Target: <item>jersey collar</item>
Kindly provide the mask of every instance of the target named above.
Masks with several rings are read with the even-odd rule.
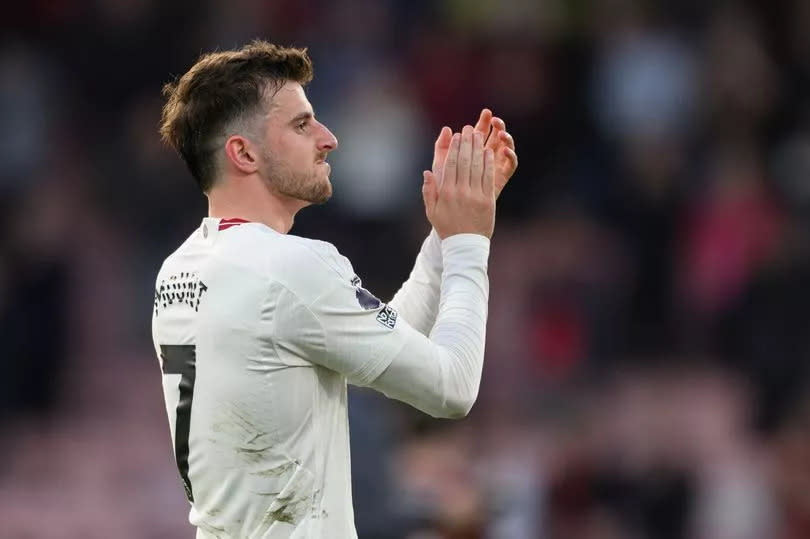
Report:
[[[220,231],[236,226],[241,224],[251,222],[241,218],[224,218],[219,220],[218,229]]]
[[[225,230],[245,223],[249,223],[250,221],[240,218],[228,218],[206,217],[202,221],[201,227],[202,235],[204,240],[213,241],[214,237],[220,232]]]

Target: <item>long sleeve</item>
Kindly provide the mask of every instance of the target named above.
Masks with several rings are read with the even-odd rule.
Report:
[[[276,322],[274,340],[281,360],[299,358],[341,373],[353,384],[371,387],[433,416],[453,418],[465,416],[477,398],[483,366],[489,286],[487,272],[489,239],[473,234],[458,234],[441,241],[443,265],[438,313],[429,337],[416,330],[393,307],[368,299],[374,297],[316,262],[302,266],[315,273],[314,280],[325,284],[324,292],[312,301],[303,302],[295,290],[284,289],[276,290],[280,307],[287,315]]]
[[[442,252],[441,241],[434,229],[423,242],[413,268],[408,279],[389,303],[414,329],[427,336],[433,327],[438,312],[442,274]]]
[[[454,418],[466,415],[476,400],[479,390],[484,356],[489,286],[487,272],[487,261],[489,253],[489,240],[481,235],[463,234],[446,238],[441,244],[444,266],[442,275],[440,303],[435,323],[428,340],[412,334],[408,337],[402,350],[395,356],[386,370],[369,385],[388,396],[405,402],[433,416]]]

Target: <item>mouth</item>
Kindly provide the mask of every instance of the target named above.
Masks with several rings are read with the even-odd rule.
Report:
[[[315,165],[323,168],[326,168],[326,175],[328,176],[331,171],[331,165],[326,162],[327,154],[325,151],[324,153],[319,153],[316,157]]]

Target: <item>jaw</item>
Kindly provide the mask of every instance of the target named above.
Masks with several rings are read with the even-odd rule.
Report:
[[[266,175],[263,182],[268,193],[276,200],[278,205],[283,208],[285,213],[292,215],[306,207],[315,204],[319,205],[324,203],[332,196],[332,187],[329,177],[330,167],[327,163],[316,164],[306,173],[296,172],[287,168],[278,167],[274,170],[275,176]]]
[[[312,205],[312,202],[305,199],[283,193],[273,189],[272,193],[287,212],[294,216],[296,212],[308,206]]]

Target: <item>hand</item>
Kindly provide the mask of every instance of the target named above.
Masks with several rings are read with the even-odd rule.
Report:
[[[514,138],[506,131],[505,122],[501,119],[493,116],[491,110],[483,109],[475,126],[475,130],[481,133],[485,139],[485,148],[492,149],[495,157],[495,174],[494,183],[496,200],[518,166],[518,160],[515,150]],[[441,186],[441,174],[453,134],[449,127],[443,127],[434,145],[434,156],[431,174],[437,183]]]
[[[427,217],[441,239],[460,233],[471,233],[483,235],[490,238],[493,232],[495,217],[495,157],[492,148],[485,148],[483,134],[467,124],[461,133],[452,135],[443,164],[441,186],[435,180],[435,175],[428,171],[424,171],[423,196]]]

